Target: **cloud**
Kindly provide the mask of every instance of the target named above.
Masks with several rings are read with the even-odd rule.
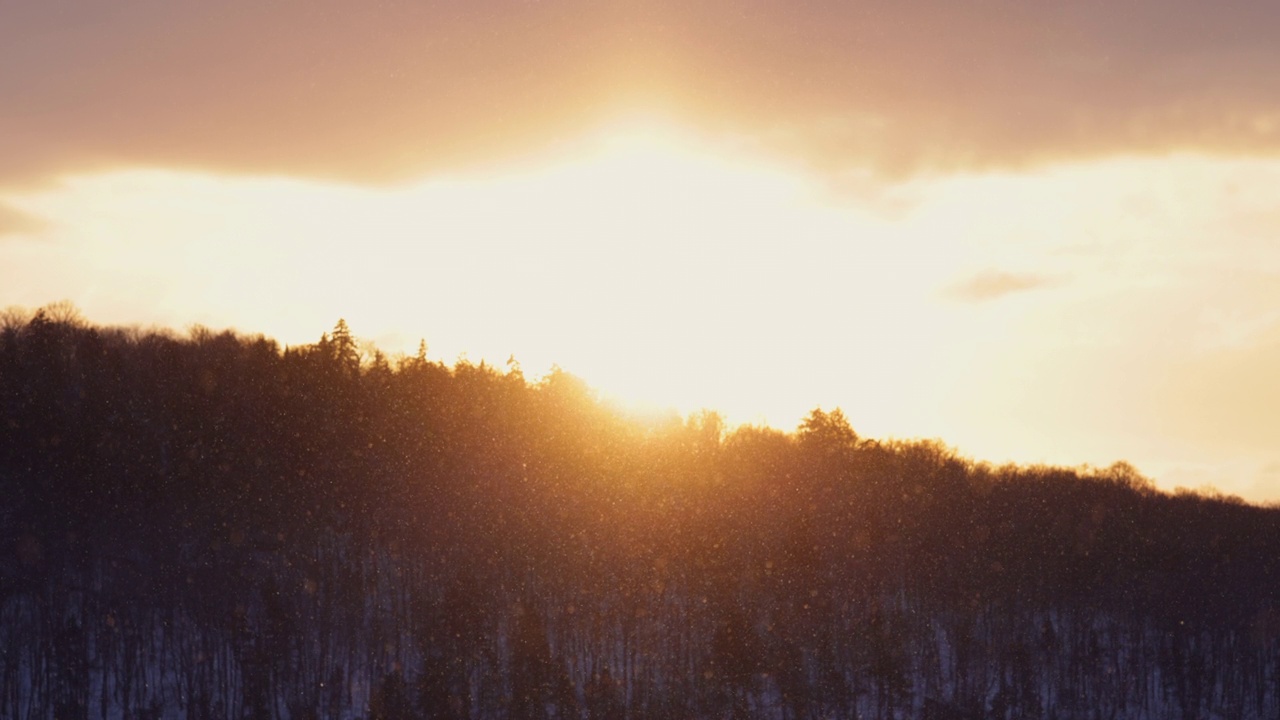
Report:
[[[1254,481],[1249,490],[1249,497],[1262,499],[1273,504],[1280,504],[1280,461],[1272,461],[1263,465],[1254,476]]]
[[[1185,355],[1169,365],[1159,393],[1163,429],[1171,435],[1203,447],[1216,447],[1240,457],[1273,458],[1275,429],[1280,426],[1280,380],[1274,371],[1280,364],[1280,321],[1229,343],[1203,344],[1186,349]],[[1280,488],[1272,488],[1272,496],[1280,497]]]
[[[973,275],[947,288],[944,295],[955,299],[968,302],[983,302],[997,299],[1011,294],[1044,287],[1051,284],[1050,280],[1041,276],[1032,274],[1019,274],[1000,271],[988,270]]]
[[[36,217],[0,202],[0,238],[12,235],[39,233],[46,225],[44,221]]]
[[[1065,158],[1192,149],[1249,154],[1280,153],[1280,46],[1273,41],[1280,5],[1253,1],[1136,0],[1121,7],[1102,3],[1028,3],[1021,0],[903,0],[764,2],[659,0],[650,3],[520,2],[513,0],[356,4],[328,0],[198,3],[128,0],[106,4],[82,0],[12,0],[0,30],[0,186],[28,183],[89,169],[144,165],[317,176],[378,183],[534,151],[632,110],[656,110],[709,133],[734,136],[834,175],[869,166],[882,175],[1030,165]]]

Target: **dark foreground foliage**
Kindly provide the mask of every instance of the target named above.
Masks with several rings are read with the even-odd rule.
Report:
[[[283,350],[270,340],[197,330],[187,336],[92,327],[55,308],[28,318],[10,314],[0,333],[0,718],[796,718],[1261,718],[1280,711],[1280,513],[1227,498],[1162,494],[1125,464],[1100,471],[977,466],[933,442],[879,443],[857,437],[841,413],[815,411],[794,434],[749,427],[727,433],[713,414],[648,426],[627,421],[562,372],[529,384],[516,369],[363,356],[344,323],[314,345]]]

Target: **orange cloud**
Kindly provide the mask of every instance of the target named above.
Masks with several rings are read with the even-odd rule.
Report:
[[[709,132],[729,134],[836,174],[858,167],[896,173],[1030,164],[1067,157],[1194,148],[1221,152],[1276,153],[1280,142],[1280,47],[1273,41],[1280,10],[1275,3],[1140,0],[1125,4],[918,0],[849,3],[830,0],[599,3],[582,0],[352,3],[329,0],[198,3],[17,0],[6,5],[0,48],[0,185],[26,183],[88,169],[147,164],[383,181],[490,160],[544,146],[630,109],[657,111]]]
[[[973,302],[993,300],[1010,294],[1043,287],[1050,284],[1049,280],[1041,276],[1029,274],[1020,274],[998,271],[984,271],[968,278],[948,288],[946,294],[955,299]]]
[[[45,227],[44,221],[34,216],[4,204],[0,202],[0,238],[11,235],[34,233],[38,232]]]

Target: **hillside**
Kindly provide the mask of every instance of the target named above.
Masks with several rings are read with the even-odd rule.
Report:
[[[186,334],[91,326],[69,313],[8,314],[0,340],[0,718],[539,718],[1264,718],[1280,713],[1280,511],[1226,497],[1162,492],[1123,462],[1106,469],[993,466],[971,461],[935,441],[883,442],[859,436],[843,412],[814,410],[794,433],[750,426],[727,430],[713,413],[640,424],[596,399],[583,383],[561,371],[533,383],[512,368],[364,354],[343,321],[313,345],[283,349],[271,339],[198,329]]]

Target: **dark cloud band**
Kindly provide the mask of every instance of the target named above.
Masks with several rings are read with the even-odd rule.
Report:
[[[872,2],[671,2],[601,4],[584,0],[385,3],[374,8],[331,0],[201,3],[16,0],[7,4],[0,39],[0,185],[28,182],[87,169],[126,165],[201,167],[220,171],[300,174],[376,182],[503,157],[582,131],[628,108],[656,109],[704,130],[731,133],[831,172],[857,167],[892,174],[1028,165],[1065,158],[1192,149],[1249,154],[1280,152],[1280,54],[1280,5],[1273,3],[1168,1],[1052,3],[1005,0]]]

